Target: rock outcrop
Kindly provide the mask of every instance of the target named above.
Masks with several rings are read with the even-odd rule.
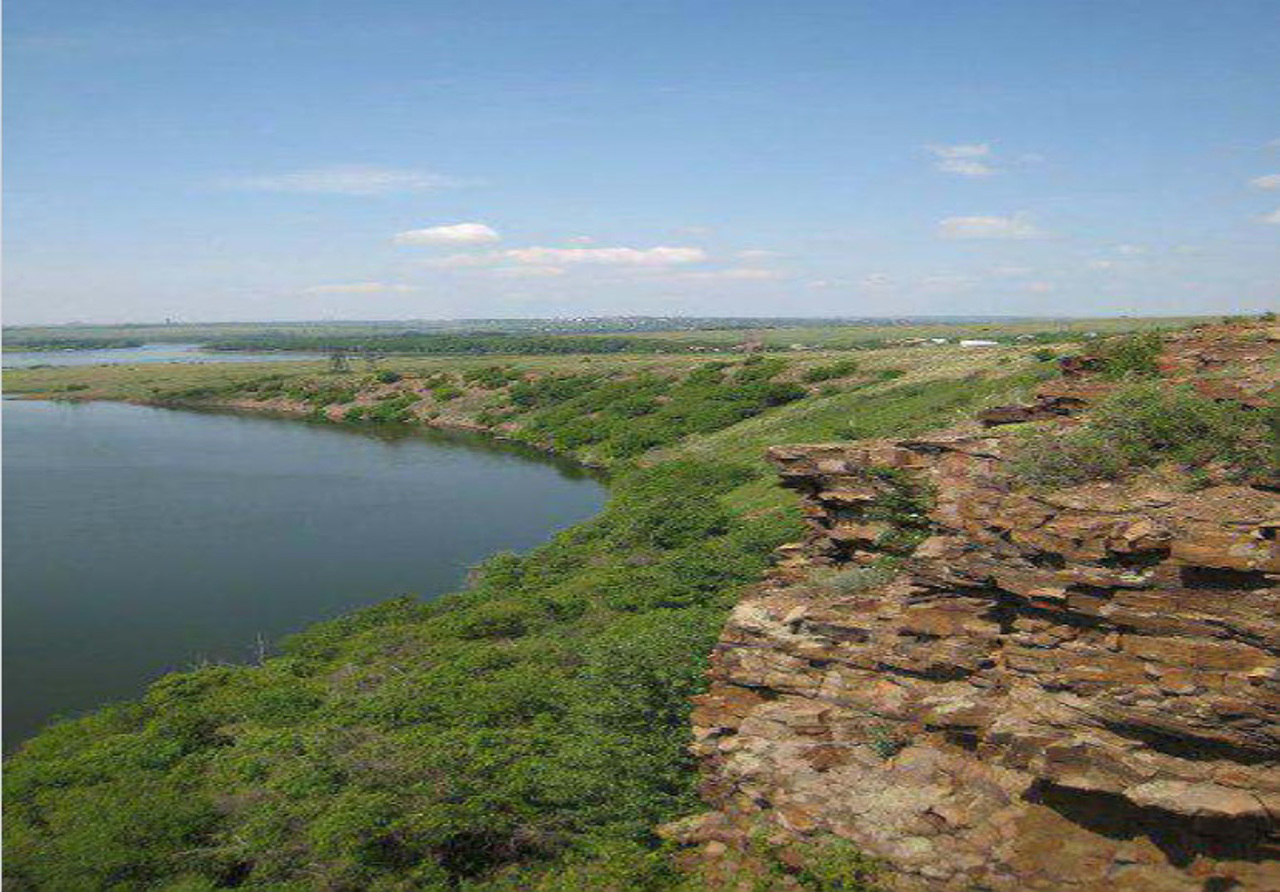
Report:
[[[1051,492],[1032,491],[1011,479],[1005,422],[1047,418],[1062,426],[1109,387],[1078,373],[1046,387],[1022,417],[1009,406],[985,424],[908,440],[773,448],[784,485],[800,493],[811,530],[806,542],[784,549],[772,576],[735,609],[713,657],[711,689],[695,705],[695,752],[702,762],[704,798],[714,810],[668,829],[713,884],[732,889],[764,845],[784,862],[815,840],[841,837],[888,866],[883,885],[901,890],[1139,890],[1143,892],[1280,889],[1280,629],[1275,592],[1280,500],[1267,486],[1220,483],[1196,490],[1154,475]],[[1260,405],[1274,341],[1206,331],[1175,340],[1164,360],[1166,371],[1216,398]],[[1249,373],[1217,379],[1223,367]]]

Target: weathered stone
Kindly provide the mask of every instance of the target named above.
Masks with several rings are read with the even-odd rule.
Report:
[[[998,424],[1042,418],[1065,428],[1116,385],[1089,379],[1088,363],[1066,363],[1067,378],[1041,387],[1033,406],[989,409],[981,436],[962,429],[907,440],[776,447],[769,454],[813,521],[808,540],[782,554],[782,568],[735,609],[713,658],[710,691],[695,706],[695,752],[702,761],[704,798],[716,810],[673,838],[698,850],[713,889],[741,889],[757,828],[798,865],[805,840],[830,831],[889,864],[895,892],[1057,892],[1261,892],[1280,888],[1276,841],[1280,834],[1280,624],[1274,594],[1280,502],[1273,490],[1238,482],[1195,491],[1160,478],[1100,482],[1053,493],[1022,491],[1006,474]],[[884,494],[867,468],[905,468],[936,493],[927,537],[891,584],[845,597],[802,577],[816,568],[865,565],[879,560],[884,516],[866,517]],[[1258,406],[1274,382],[1275,338],[1239,338],[1210,327],[1173,340],[1161,363],[1166,372],[1215,398]],[[1241,369],[1225,384],[1198,384],[1197,374]]]

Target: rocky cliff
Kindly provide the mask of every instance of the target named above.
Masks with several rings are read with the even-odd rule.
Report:
[[[984,412],[983,422],[910,440],[773,448],[784,486],[799,492],[811,530],[805,542],[786,548],[772,576],[735,609],[713,657],[712,685],[695,709],[695,752],[702,762],[704,798],[713,810],[667,829],[715,886],[741,888],[762,855],[798,868],[817,840],[842,838],[887,866],[880,884],[901,890],[1280,890],[1280,737],[1275,535],[1280,523],[1280,501],[1268,481],[1210,479],[1191,486],[1175,473],[1150,473],[1052,491],[1026,487],[1009,470],[1022,421],[1066,432],[1111,385],[1090,376],[1087,364],[1067,365],[1067,376],[1043,388],[1033,402]],[[1163,372],[1210,397],[1260,407],[1274,384],[1275,331],[1199,331],[1170,341],[1160,361]],[[772,882],[780,889],[798,883],[784,868]]]

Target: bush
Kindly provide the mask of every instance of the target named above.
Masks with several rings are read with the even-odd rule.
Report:
[[[414,394],[402,394],[388,399],[382,400],[372,406],[367,407],[363,415],[363,420],[384,423],[405,422],[411,418],[411,407],[418,402],[418,396]],[[347,417],[349,420],[352,414],[348,412]]]
[[[378,383],[389,384],[399,382],[403,376],[399,373],[392,371],[381,371],[376,374],[375,379]]]
[[[856,359],[846,359],[828,365],[812,367],[804,372],[802,379],[809,383],[816,383],[833,379],[847,377],[855,373],[860,366]]]
[[[1065,436],[1058,433],[1040,432],[1026,439],[1018,445],[1013,467],[1014,473],[1033,485],[1057,488],[1078,484],[1089,480],[1112,479],[1120,476],[1129,466],[1116,444],[1092,431],[1081,431]]]
[[[1098,479],[1110,479],[1164,462],[1172,462],[1190,471],[1214,463],[1225,466],[1232,475],[1276,475],[1276,432],[1259,413],[1239,405],[1206,399],[1188,388],[1151,383],[1126,386],[1100,402],[1082,427],[1066,434],[1054,431],[1035,434],[1020,444],[1013,465],[1014,472],[1038,486],[1067,486]]]
[[[898,572],[897,565],[883,564],[884,565],[862,566],[834,571],[814,579],[819,585],[833,589],[842,594],[851,594],[869,590],[886,584],[894,579]]]
[[[521,379],[521,373],[507,367],[495,365],[468,370],[462,375],[465,382],[491,390],[503,387],[510,382]]]
[[[1147,332],[1108,340],[1100,343],[1091,355],[1096,360],[1103,375],[1114,380],[1136,377],[1149,377],[1159,374],[1159,358],[1163,350],[1163,338],[1156,332]]]

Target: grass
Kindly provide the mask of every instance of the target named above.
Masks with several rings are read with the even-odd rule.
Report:
[[[87,385],[84,398],[119,399],[150,399],[155,392],[228,385],[276,374],[323,376],[327,379],[360,382],[371,373],[360,367],[344,375],[330,375],[325,361],[274,361],[263,363],[214,363],[75,366],[4,370],[5,391],[12,395],[38,395],[51,393],[70,384]],[[424,377],[443,372],[465,376],[497,367],[512,366],[531,375],[575,374],[599,370],[617,374],[682,374],[711,362],[722,362],[731,357],[676,355],[615,354],[558,356],[389,357],[377,362],[377,371]],[[949,376],[1017,361],[1028,353],[1024,348],[965,349],[954,347],[935,350],[887,349],[859,355],[859,364],[867,371],[901,367],[920,377]],[[785,356],[797,377],[806,370],[848,358],[843,353],[816,352]]]
[[[1047,487],[1066,487],[1094,480],[1115,479],[1168,462],[1194,474],[1204,483],[1247,477],[1264,477],[1274,480],[1279,476],[1275,419],[1257,411],[1201,397],[1191,389],[1154,383],[1131,384],[1119,389],[1098,404],[1082,426],[1072,431],[1036,431],[1023,438],[1013,465],[1014,472],[1032,484]]]

